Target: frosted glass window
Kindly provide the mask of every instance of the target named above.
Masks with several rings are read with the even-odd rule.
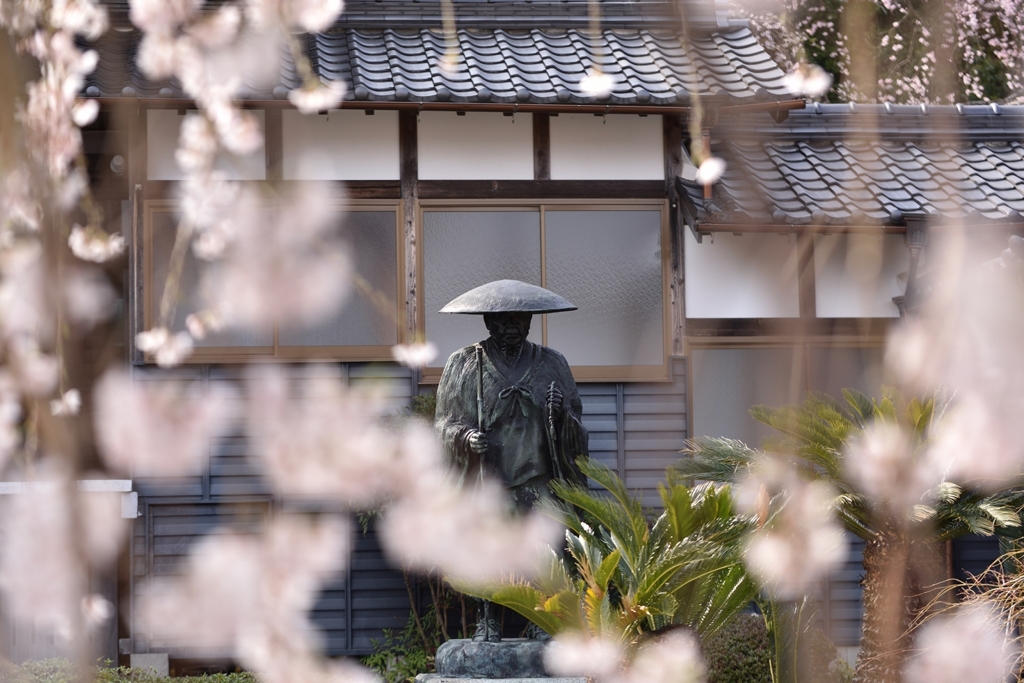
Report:
[[[814,254],[815,267],[816,315],[823,318],[876,317],[899,317],[898,309],[891,298],[904,294],[904,288],[897,276],[909,268],[909,252],[901,235],[847,234],[849,235],[815,235]]]
[[[698,244],[690,230],[684,230],[685,290],[686,318],[799,318],[796,241],[783,235],[747,233],[739,235],[720,233],[706,237]]]
[[[630,365],[662,365],[664,360],[663,298],[660,211],[550,211],[545,212],[547,287],[572,301],[580,310],[548,316],[547,344],[561,351],[573,366]]]
[[[398,111],[377,111],[371,116],[359,110],[332,110],[324,114],[307,115],[295,110],[283,110],[282,115],[282,171],[284,180],[399,180]]]
[[[809,348],[809,369],[811,386],[815,389],[842,401],[842,389],[852,389],[880,399],[880,392],[883,381],[883,349],[879,347],[813,347]]]
[[[177,109],[152,109],[147,112],[147,179],[152,180],[183,180],[185,175],[178,165],[175,156],[179,138],[180,128],[187,114],[179,114]],[[216,160],[215,168],[225,174],[226,178],[232,180],[266,180],[266,154],[263,145],[247,155],[236,155],[221,151]],[[265,113],[261,109],[252,112],[257,118],[262,136],[265,129]]]
[[[391,345],[397,343],[397,219],[395,211],[353,211],[346,214],[338,212],[338,222],[342,224],[341,234],[348,246],[356,272],[369,286],[370,292],[353,286],[345,303],[331,318],[316,327],[302,328],[279,327],[278,340],[280,346],[358,346]]]
[[[540,226],[540,212],[535,209],[503,211],[423,211],[424,320],[427,338],[438,344],[440,353],[431,366],[442,367],[451,353],[463,346],[480,341],[488,336],[481,317],[476,315],[438,314],[439,309],[455,297],[473,288],[497,279],[515,279],[537,285],[541,285]],[[529,338],[538,344],[541,340],[541,326],[538,318],[533,324]]]
[[[708,436],[738,439],[754,447],[760,446],[764,438],[778,433],[750,417],[749,409],[758,404],[778,406],[799,402],[805,396],[805,382],[801,369],[803,365],[803,348],[798,346],[789,348],[694,349],[691,354],[693,436]]]
[[[175,240],[179,214],[170,209],[153,211],[151,229],[152,280],[150,306],[150,319],[155,326],[166,281],[171,254]],[[189,314],[208,307],[214,299],[213,295],[202,290],[204,269],[216,266],[197,259],[190,248],[186,254],[178,292],[177,305],[171,327],[173,331],[185,330],[185,319]],[[268,327],[264,329],[233,329],[208,335],[205,339],[194,342],[197,347],[273,347],[273,329]]]

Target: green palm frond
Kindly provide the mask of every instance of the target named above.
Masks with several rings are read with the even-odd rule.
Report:
[[[549,569],[531,582],[532,593],[519,586],[494,588],[486,592],[494,602],[506,605],[544,628],[555,618],[561,629],[578,627],[630,643],[641,633],[672,624],[688,624],[702,634],[719,629],[747,604],[757,590],[743,569],[739,549],[743,535],[751,528],[751,520],[734,514],[730,487],[713,483],[688,488],[681,475],[672,471],[660,491],[665,509],[652,520],[637,496],[631,494],[614,472],[595,463],[580,463],[583,472],[607,490],[591,491],[578,486],[557,484],[552,487],[561,500],[558,512],[565,518],[569,569]]]

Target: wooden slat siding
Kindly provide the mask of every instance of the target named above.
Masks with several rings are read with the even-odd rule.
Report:
[[[579,385],[579,390],[583,404],[583,424],[588,431],[590,457],[604,465],[618,471],[618,428],[620,413],[615,384],[596,383]]]
[[[217,529],[228,528],[238,533],[257,533],[269,511],[270,500],[241,503],[152,503],[148,505],[147,516],[136,520],[132,564],[134,572],[131,629],[135,651],[167,652],[177,657],[223,657],[231,654],[206,647],[202,643],[183,640],[161,640],[150,638],[137,611],[138,599],[146,581],[159,577],[179,576],[184,570],[186,558],[193,544],[203,536]],[[144,562],[140,563],[135,555],[139,548],[140,526]]]
[[[656,486],[665,480],[665,470],[678,459],[687,437],[687,392],[685,359],[674,358],[670,360],[671,381],[655,383],[628,383],[623,385],[623,407],[625,447],[624,476],[627,488],[641,492],[645,505],[661,506]]]
[[[231,436],[215,440],[210,461],[209,476],[209,496],[215,499],[237,496],[268,495],[272,493],[270,484],[262,474],[259,465],[256,461],[250,440],[243,436]]]
[[[371,640],[381,640],[383,629],[392,629],[397,633],[405,627],[410,613],[410,605],[403,577],[384,557],[372,528],[367,534],[357,534],[353,550],[349,574],[352,598],[352,634],[351,649],[347,652],[338,654],[366,654],[372,652],[373,646]]]
[[[411,402],[413,394],[413,384],[411,370],[405,367],[394,364],[374,363],[363,363],[348,365],[348,381],[351,388],[372,390],[375,395],[382,397],[390,411],[399,412],[407,409]]]
[[[828,618],[828,634],[836,645],[840,647],[859,645],[861,631],[862,599],[862,590],[860,586],[860,580],[863,575],[862,561],[864,542],[851,534],[847,534],[850,544],[850,548],[845,565],[832,574],[827,581],[825,593],[828,603],[822,607]]]
[[[346,585],[347,578],[332,582],[323,589],[311,612],[310,617],[316,627],[320,630],[325,652],[330,655],[340,655],[345,654],[349,651],[348,614],[347,610],[348,600]]]
[[[972,534],[959,537],[953,541],[953,568],[954,576],[961,580],[965,580],[972,576],[980,576],[999,556],[999,543],[997,538],[993,536],[986,537]]]

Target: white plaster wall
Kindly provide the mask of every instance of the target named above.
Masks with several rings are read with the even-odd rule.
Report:
[[[175,151],[178,144],[180,127],[186,115],[180,115],[176,109],[155,109],[147,111],[147,179],[152,180],[182,180],[184,176],[175,159]],[[225,173],[229,180],[266,180],[266,158],[263,146],[255,151],[242,157],[224,153],[218,158],[215,167]],[[265,117],[262,109],[252,112],[257,116],[261,131],[265,130]]]
[[[284,180],[398,180],[400,171],[398,121],[398,111],[376,111],[371,116],[360,110],[331,110],[325,114],[305,115],[295,110],[284,110],[282,124],[282,171]]]
[[[532,114],[505,116],[500,113],[467,113],[460,117],[457,112],[420,112],[418,128],[418,162],[419,178],[427,180],[529,180],[534,178]]]
[[[909,268],[909,254],[902,235],[881,235],[847,234],[845,235],[816,235],[814,248],[816,304],[816,315],[821,318],[875,318],[898,317],[898,310],[891,297],[903,294],[903,288],[897,279],[898,274]]]
[[[799,316],[796,240],[782,235],[768,234],[743,234],[719,233],[714,236],[714,243],[707,235],[699,245],[688,228],[682,227],[685,234],[685,304],[687,318],[786,318]]]
[[[550,118],[551,158],[551,178],[556,180],[664,180],[664,154],[662,117],[625,115],[560,114]]]

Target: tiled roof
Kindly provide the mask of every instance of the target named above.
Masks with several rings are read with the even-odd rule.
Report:
[[[748,117],[743,128],[725,124],[712,142],[712,152],[727,161],[726,173],[714,186],[710,206],[705,206],[702,186],[679,178],[678,183],[690,226],[712,231],[715,225],[796,225],[801,226],[904,225],[906,216],[927,215],[983,221],[1019,222],[1024,209],[1024,108],[991,106],[899,107],[830,105],[816,105],[792,114],[783,125],[772,124],[766,115],[762,125],[752,130]]]
[[[715,96],[730,104],[790,98],[782,82],[783,74],[745,27],[693,36],[689,55],[676,34],[661,28],[603,29],[598,46],[602,70],[617,79],[609,98],[597,100],[582,93],[578,84],[591,65],[591,37],[585,29],[459,29],[459,68],[449,75],[437,66],[446,49],[443,34],[437,29],[349,28],[305,37],[314,70],[325,80],[343,80],[348,87],[349,98],[368,101],[549,103],[553,104],[670,105],[685,104],[693,91],[702,96]],[[181,90],[173,83],[151,83],[143,77],[134,61],[140,34],[128,30],[108,32],[95,46],[101,56],[98,69],[87,81],[85,95],[109,97],[182,98]],[[289,56],[284,54],[280,85],[260,88],[252,87],[244,96],[251,100],[284,99],[288,89],[298,84]]]
[[[684,19],[690,31],[707,32],[746,24],[743,20],[729,19],[729,5],[721,0],[450,0],[460,27],[521,28],[585,26],[589,24],[589,14],[593,2],[598,6],[604,26],[651,24],[676,26]],[[430,27],[441,25],[441,0],[348,0],[334,28],[353,27]],[[107,10],[113,26],[129,27],[129,0],[100,0]],[[207,0],[203,9],[210,9],[222,4],[224,0]]]

